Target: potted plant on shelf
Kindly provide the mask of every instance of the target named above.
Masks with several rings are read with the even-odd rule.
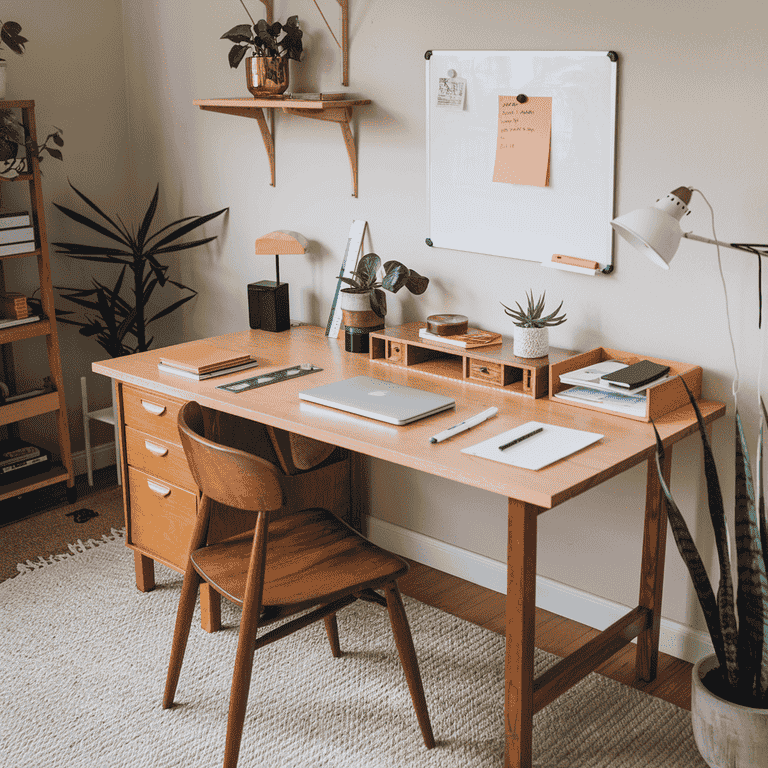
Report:
[[[562,324],[566,319],[566,314],[558,315],[563,303],[558,306],[556,310],[548,315],[544,315],[545,291],[535,302],[532,291],[527,293],[528,303],[525,310],[516,302],[517,310],[508,307],[502,303],[506,314],[513,318],[514,324],[519,328],[514,332],[513,347],[515,356],[523,358],[536,358],[546,356],[549,350],[548,328]]]
[[[241,1],[253,25],[242,24],[236,26],[220,37],[234,43],[229,52],[228,59],[231,68],[237,68],[250,49],[253,54],[246,59],[246,77],[248,90],[257,98],[279,98],[289,87],[289,59],[300,61],[303,48],[302,43],[303,33],[299,26],[298,16],[290,16],[284,25],[279,22],[269,23],[263,19],[255,23],[242,0]]]
[[[30,172],[30,159],[35,157],[40,164],[46,154],[59,160],[64,160],[60,149],[65,144],[62,135],[62,130],[54,126],[55,130],[47,136],[42,145],[35,143],[30,137],[25,134],[23,125],[15,116],[12,109],[0,107],[0,178],[13,179],[21,173]]]
[[[368,336],[370,332],[384,327],[383,321],[387,311],[386,295],[382,289],[395,293],[405,286],[413,295],[421,295],[427,290],[429,280],[397,261],[386,261],[383,266],[383,277],[379,280],[378,275],[381,265],[380,257],[374,253],[368,253],[361,258],[350,278],[341,275],[340,280],[348,286],[341,289],[341,305],[345,327],[345,350],[355,352],[368,352]]]
[[[736,438],[735,442],[736,462],[734,515],[737,563],[737,583],[735,596],[731,568],[729,533],[717,470],[705,426],[695,399],[682,379],[697,417],[702,444],[709,511],[714,530],[720,577],[717,594],[713,589],[695,543],[662,475],[664,448],[655,426],[657,446],[656,461],[668,518],[677,546],[686,565],[702,608],[715,653],[705,657],[695,664],[692,671],[691,715],[695,742],[706,763],[712,768],[768,768],[768,576],[768,527],[762,483],[762,435],[768,416],[761,398],[761,417],[757,467],[757,504],[748,451],[738,410],[735,415]]]
[[[4,23],[0,21],[0,43],[5,44],[10,50],[19,55],[24,54],[24,44],[29,41],[21,35],[21,26],[16,22],[10,21]],[[0,56],[0,99],[5,99],[7,86],[6,71],[6,60]]]
[[[61,312],[61,322],[79,326],[81,335],[94,338],[112,358],[146,351],[155,339],[147,337],[147,326],[169,315],[194,297],[197,291],[167,277],[169,268],[158,261],[159,257],[204,245],[217,237],[213,236],[185,242],[177,242],[187,234],[226,212],[226,208],[207,215],[184,217],[150,233],[159,201],[159,184],[138,228],[126,226],[118,215],[113,219],[83,193],[70,184],[75,193],[98,215],[98,221],[62,205],[53,203],[65,216],[107,238],[110,244],[98,245],[67,242],[52,242],[58,253],[80,260],[112,264],[122,267],[113,288],[92,278],[90,288],[57,287],[64,298],[85,310],[85,320],[70,319],[71,312]],[[169,284],[185,293],[182,297],[160,309],[147,320],[147,307],[157,287],[162,288]],[[133,281],[124,281],[128,270],[132,272]]]

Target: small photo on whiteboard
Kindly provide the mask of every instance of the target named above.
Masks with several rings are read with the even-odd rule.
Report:
[[[446,77],[438,79],[438,88],[436,106],[439,107],[460,110],[464,109],[466,94],[466,79],[453,77]]]

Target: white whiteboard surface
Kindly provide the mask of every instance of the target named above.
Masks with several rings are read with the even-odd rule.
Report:
[[[599,270],[611,271],[613,259],[613,237],[610,222],[614,215],[617,55],[607,52],[559,51],[428,51],[426,57],[428,244],[438,247],[551,263],[553,253],[599,262]],[[552,97],[552,113],[549,185],[545,187],[527,186],[492,181],[498,133],[499,96]],[[436,106],[439,80],[450,76],[449,70],[455,70],[455,77],[466,80],[466,101],[462,110]]]

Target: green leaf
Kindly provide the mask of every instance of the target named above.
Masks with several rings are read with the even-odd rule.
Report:
[[[77,222],[103,235],[124,245],[130,246],[130,242],[122,236],[114,233],[87,217],[55,202],[54,206],[67,216]],[[67,245],[67,243],[62,243],[59,245]]]
[[[379,269],[381,266],[381,261],[379,257],[376,253],[371,252],[363,256],[357,265],[355,272],[365,277],[366,281],[373,282]]]
[[[196,297],[196,291],[195,294],[183,297],[159,312],[147,321],[147,325],[154,321],[166,316],[177,310],[181,306]]]
[[[246,24],[241,24],[234,27],[226,33],[222,35],[220,39],[227,39],[236,43],[248,43],[252,40],[251,27]]]
[[[156,243],[152,249],[160,248],[166,244],[178,239],[215,218],[227,212],[230,208],[225,208],[207,215],[195,217],[190,221],[167,235]]]
[[[383,290],[376,288],[370,292],[370,305],[375,314],[381,318],[385,317],[387,310],[387,305],[386,296]]]
[[[156,187],[153,197],[146,212],[143,220],[141,224],[137,235],[136,242],[138,251],[143,250],[146,237],[157,209],[159,196],[159,183]]]
[[[93,210],[110,224],[112,225],[114,229],[121,233],[121,235],[125,237],[125,243],[129,245],[130,238],[124,227],[122,229],[105,213],[101,209],[96,203],[91,200],[83,193],[79,190],[69,181],[69,185],[78,196]]]
[[[234,69],[238,67],[248,51],[248,46],[236,44],[230,49],[228,56],[228,60],[230,67]]]
[[[393,293],[398,292],[406,283],[408,279],[409,271],[407,267],[399,262],[395,261],[389,261],[384,264],[385,275],[382,281],[382,287]]]

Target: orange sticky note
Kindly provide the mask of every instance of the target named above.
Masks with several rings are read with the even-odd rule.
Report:
[[[522,104],[514,96],[499,96],[498,129],[496,156],[492,181],[544,187],[548,186],[551,139],[552,105],[552,97],[530,97]]]

